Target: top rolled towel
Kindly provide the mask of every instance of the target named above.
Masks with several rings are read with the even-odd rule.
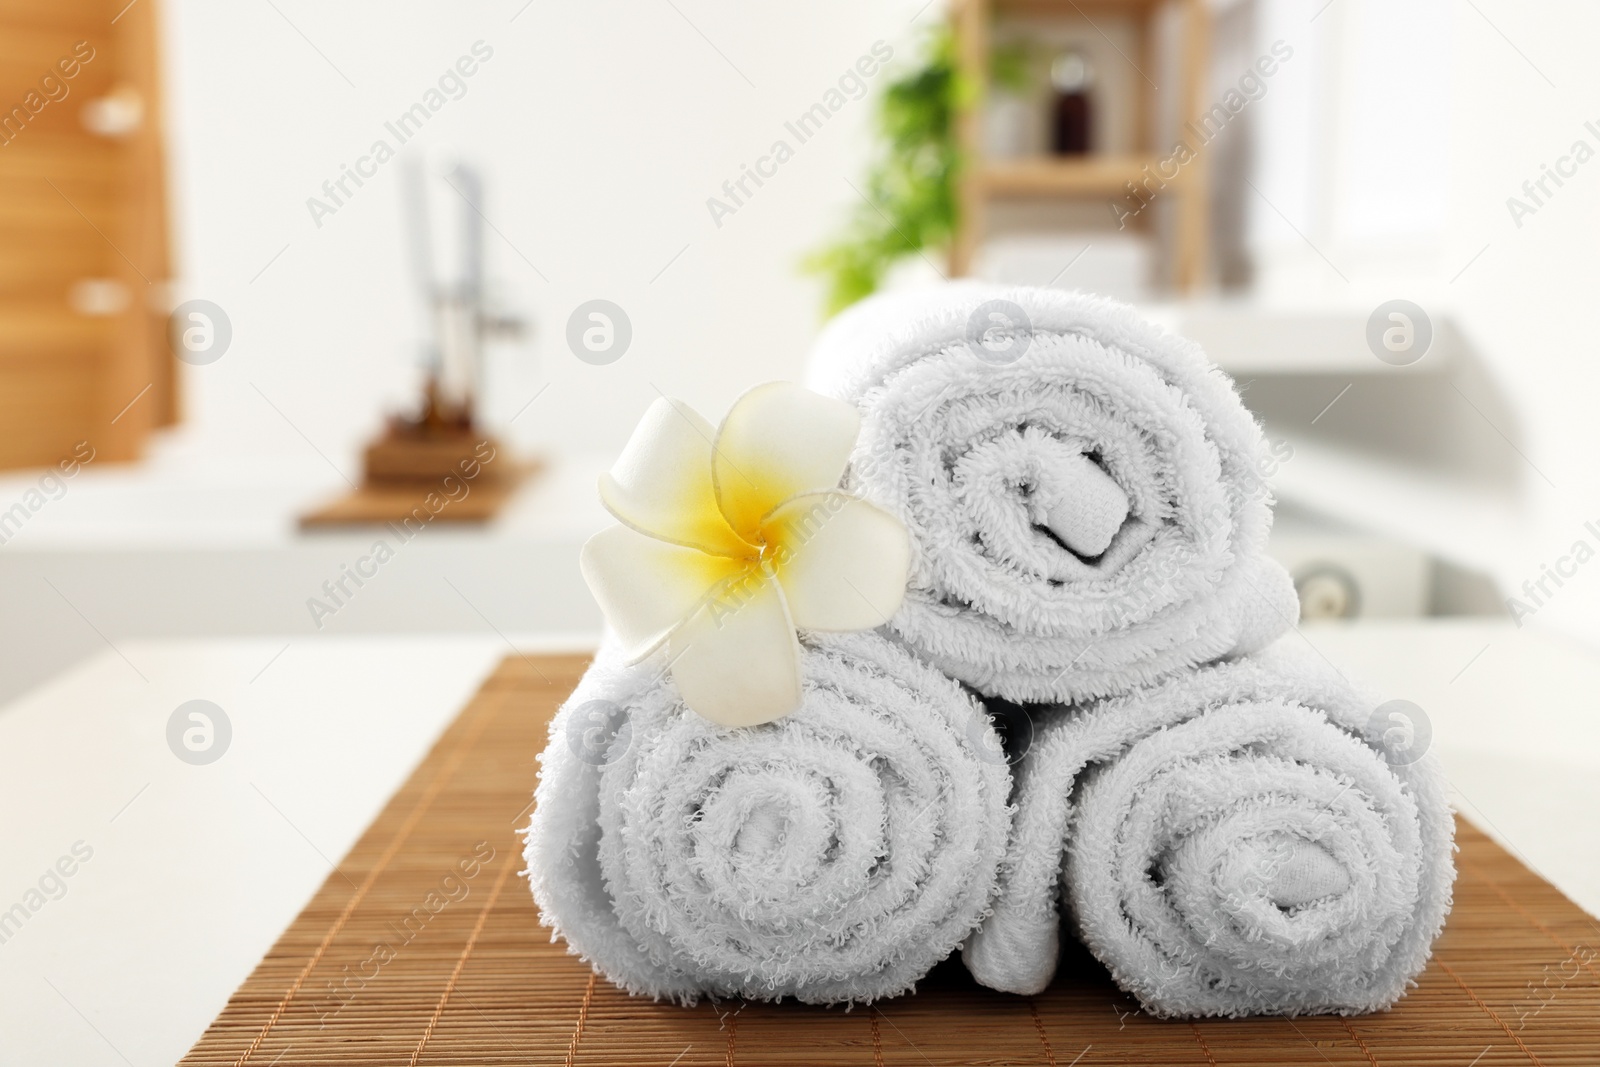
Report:
[[[1263,553],[1271,521],[1270,496],[1259,472],[1267,458],[1263,435],[1225,374],[1208,362],[1198,346],[1153,324],[1126,305],[1082,293],[956,283],[930,290],[873,297],[844,312],[824,331],[810,358],[807,385],[856,404],[864,421],[847,477],[848,485],[905,520],[912,542],[911,588],[890,627],[926,660],[986,695],[1018,701],[1074,701],[1116,694],[1187,667],[1264,647],[1291,625],[1299,610],[1289,575]]]

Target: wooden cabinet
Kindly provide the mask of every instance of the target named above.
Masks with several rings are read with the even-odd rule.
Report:
[[[135,458],[152,429],[173,422],[177,414],[175,363],[166,339],[169,267],[158,65],[158,8],[154,0],[0,0],[0,469],[54,464],[87,439],[99,461]]]

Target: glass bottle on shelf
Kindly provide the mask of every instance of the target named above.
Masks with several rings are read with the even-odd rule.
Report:
[[[1093,132],[1092,87],[1092,71],[1086,55],[1078,48],[1069,48],[1056,57],[1051,66],[1050,78],[1052,87],[1051,148],[1056,155],[1080,155],[1090,152]]]

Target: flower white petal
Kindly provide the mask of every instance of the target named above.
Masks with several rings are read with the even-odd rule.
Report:
[[[724,727],[759,725],[796,711],[801,701],[800,647],[780,587],[772,577],[753,570],[748,578],[729,583],[700,608],[685,625],[673,632],[667,644],[673,678],[687,707]]]
[[[619,524],[600,531],[586,542],[580,554],[580,570],[609,623],[619,636],[630,659],[640,658],[659,646],[674,629],[690,617],[718,585],[751,566],[748,562],[663,542]]]
[[[749,540],[762,519],[780,503],[801,493],[836,488],[860,430],[860,416],[852,405],[785,382],[773,382],[754,388],[735,402],[717,433],[712,465],[718,503],[731,526]]]
[[[711,456],[715,432],[708,422],[682,402],[659,398],[647,410],[610,472],[600,477],[600,496],[605,506],[621,522],[651,536],[722,556],[750,556],[755,551],[731,529],[719,508],[713,484]]]
[[[795,624],[802,629],[829,631],[855,631],[883,625],[899,608],[906,589],[910,563],[909,536],[903,523],[874,504],[837,492],[801,494],[777,508],[762,526],[777,555],[775,568]]]

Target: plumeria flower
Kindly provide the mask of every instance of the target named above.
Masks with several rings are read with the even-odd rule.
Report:
[[[801,699],[800,649],[796,629],[840,632],[874,628],[886,622],[900,606],[907,583],[910,551],[907,530],[896,517],[837,488],[859,431],[859,417],[853,406],[780,381],[756,387],[739,399],[716,429],[684,403],[661,398],[649,408],[611,471],[600,478],[600,499],[619,522],[586,542],[580,558],[583,575],[631,660],[639,661],[665,647],[674,681],[687,707],[723,726],[756,725],[795,711]]]

